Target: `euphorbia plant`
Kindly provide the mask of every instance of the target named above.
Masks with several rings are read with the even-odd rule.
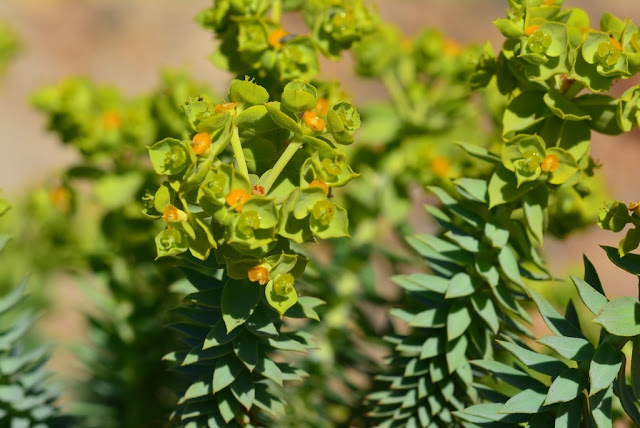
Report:
[[[228,102],[213,104],[204,97],[192,98],[185,105],[186,120],[192,128],[191,139],[165,139],[148,148],[154,171],[169,178],[145,203],[148,216],[162,219],[168,226],[155,238],[159,257],[190,253],[183,261],[184,268],[201,272],[188,274],[196,290],[186,298],[186,306],[180,311],[189,321],[176,327],[188,337],[188,348],[166,357],[181,367],[190,383],[180,394],[179,406],[172,418],[179,425],[208,422],[217,426],[256,424],[283,411],[283,403],[273,387],[287,380],[297,380],[303,374],[289,364],[273,362],[270,353],[276,350],[305,352],[310,346],[310,338],[302,332],[285,333],[281,329],[283,316],[317,318],[313,308],[322,302],[316,298],[298,295],[295,282],[304,272],[307,259],[292,250],[291,245],[322,239],[348,236],[347,212],[330,200],[329,188],[345,186],[354,176],[339,145],[352,142],[352,135],[359,125],[358,114],[350,104],[342,102],[320,111],[315,86],[297,80],[286,85],[278,102],[269,102],[269,93],[262,87],[248,80],[234,80],[229,87]],[[211,260],[199,268],[195,260]]]

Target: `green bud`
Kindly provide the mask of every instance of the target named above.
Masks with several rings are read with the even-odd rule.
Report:
[[[155,240],[158,258],[171,255],[179,254],[185,252],[188,248],[188,242],[186,236],[180,231],[174,228],[169,229],[165,229],[156,236]]]
[[[294,288],[293,286],[295,282],[294,278],[290,273],[286,273],[278,276],[274,281],[274,291],[280,296],[286,296],[293,292]]]
[[[297,81],[287,84],[282,92],[281,105],[292,112],[296,113],[311,110],[317,105],[317,91],[315,87],[305,82]]]
[[[281,80],[285,81],[300,80],[310,80],[318,73],[318,61],[315,47],[310,39],[303,37],[297,37],[284,44],[277,61],[277,65]]]
[[[541,154],[536,151],[532,150],[526,150],[523,154],[525,161],[525,167],[528,172],[533,172],[539,168],[544,158]]]
[[[228,95],[230,101],[240,104],[244,106],[264,104],[269,100],[269,95],[265,88],[250,81],[234,79],[231,83],[229,88]]]
[[[249,236],[253,233],[253,231],[260,227],[260,222],[261,218],[257,211],[251,210],[243,210],[238,220],[237,226],[239,231],[243,234]]]
[[[610,67],[615,65],[618,61],[621,55],[621,51],[617,42],[611,39],[607,42],[603,42],[598,45],[597,52],[597,57],[600,64],[606,67]]]
[[[255,22],[239,23],[238,28],[238,35],[237,39],[238,43],[238,52],[259,53],[268,48],[267,34],[264,27],[258,22],[254,21]]]
[[[535,53],[540,54],[544,53],[548,49],[552,42],[552,38],[550,34],[542,31],[535,31],[529,38],[527,42],[530,50]]]
[[[331,177],[339,176],[342,172],[342,163],[343,163],[341,159],[337,157],[333,158],[335,159],[326,158],[322,160],[323,169],[326,174]]]
[[[321,200],[315,203],[311,211],[312,217],[324,226],[328,226],[331,222],[333,220],[335,209],[332,203],[326,200]]]
[[[175,175],[183,171],[189,163],[190,159],[189,151],[185,142],[172,138],[167,138],[156,143],[149,148],[149,154],[154,170],[159,174]]]
[[[350,104],[346,102],[341,102],[338,104],[334,105],[327,115],[327,127],[329,131],[334,137],[337,143],[342,144],[350,144],[354,142],[353,133],[360,127],[361,123],[360,116],[354,107]]]
[[[206,184],[206,187],[212,191],[216,195],[220,195],[221,197],[225,193],[228,179],[224,174],[220,173],[214,173]]]
[[[630,216],[626,205],[617,201],[608,202],[608,203],[600,212],[597,222],[600,227],[605,230],[609,230],[615,232],[621,232],[628,223],[632,222],[631,216]]]

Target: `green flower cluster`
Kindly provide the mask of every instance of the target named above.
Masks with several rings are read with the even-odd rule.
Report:
[[[356,175],[347,163],[345,154],[335,144],[350,144],[353,140],[353,133],[360,125],[359,115],[349,103],[341,102],[328,108],[319,102],[316,88],[307,83],[296,81],[285,86],[280,102],[269,102],[269,95],[264,88],[248,80],[233,80],[228,91],[229,102],[215,105],[203,97],[189,100],[185,105],[186,118],[192,130],[191,139],[166,138],[149,147],[149,154],[155,171],[170,178],[155,193],[144,198],[146,216],[164,220],[168,226],[156,238],[158,257],[180,254],[188,250],[195,257],[204,261],[214,249],[218,263],[227,265],[227,273],[232,279],[248,279],[266,286],[265,295],[269,303],[281,316],[298,301],[293,281],[303,273],[307,260],[291,251],[289,242],[300,243],[313,240],[348,236],[348,223],[346,211],[331,200],[330,188],[344,186]]]
[[[213,56],[214,63],[221,68],[229,70],[238,76],[249,75],[261,82],[268,77],[284,83],[294,80],[312,80],[318,72],[318,50],[329,58],[336,59],[340,56],[341,51],[349,48],[376,27],[378,17],[360,0],[353,0],[338,2],[327,0],[317,0],[301,2],[282,2],[278,0],[263,0],[243,1],[226,0],[215,2],[214,6],[201,12],[196,19],[204,27],[214,31],[221,44]],[[301,35],[291,34],[280,25],[280,16],[283,8],[287,11],[301,10],[311,34]]]
[[[507,18],[495,20],[497,26],[507,39],[496,59],[489,45],[480,60],[471,83],[476,87],[486,86],[509,99],[502,116],[502,136],[505,143],[502,148],[501,159],[502,166],[494,172],[489,188],[492,206],[513,202],[544,182],[548,183],[551,197],[557,192],[588,197],[590,193],[579,181],[592,176],[597,164],[589,157],[591,131],[614,135],[629,131],[638,121],[638,87],[629,88],[619,99],[598,92],[609,90],[615,80],[633,77],[640,69],[640,57],[633,42],[638,39],[638,29],[631,20],[621,20],[608,13],[601,18],[601,31],[591,30],[588,14],[577,8],[563,9],[559,1],[528,2],[513,1]],[[560,204],[550,211],[549,225],[554,223],[579,227],[592,217],[575,212],[576,204]]]

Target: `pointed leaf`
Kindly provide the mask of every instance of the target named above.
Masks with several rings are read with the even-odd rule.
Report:
[[[614,300],[604,305],[596,317],[593,322],[599,324],[610,333],[619,336],[628,337],[640,335],[640,302],[634,298],[626,296]]]
[[[619,370],[624,358],[623,354],[608,343],[603,343],[598,348],[594,356],[589,369],[590,387],[589,395],[593,395],[607,388],[612,385]]]
[[[550,387],[545,401],[545,405],[557,403],[565,403],[570,401],[577,397],[587,386],[587,381],[579,370],[574,368],[569,368],[555,378]]]

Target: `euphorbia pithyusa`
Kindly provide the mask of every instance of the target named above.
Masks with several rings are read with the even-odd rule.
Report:
[[[184,333],[188,348],[168,355],[185,378],[187,385],[179,394],[179,406],[172,418],[178,426],[208,421],[213,426],[252,425],[283,412],[284,402],[275,386],[287,380],[299,380],[303,374],[288,363],[277,363],[271,359],[271,352],[278,350],[303,352],[311,347],[310,337],[303,332],[284,333],[282,317],[318,318],[313,308],[321,303],[320,299],[298,295],[296,281],[304,272],[308,260],[291,249],[291,244],[349,236],[346,211],[331,200],[330,188],[343,186],[356,176],[349,166],[340,145],[352,143],[353,133],[360,125],[358,113],[349,103],[340,102],[327,109],[319,105],[316,88],[307,83],[296,81],[286,84],[278,102],[269,101],[270,95],[264,88],[248,80],[234,80],[229,87],[227,103],[213,104],[205,97],[190,98],[185,105],[186,120],[193,129],[189,139],[163,139],[148,149],[155,172],[168,176],[168,180],[153,194],[146,198],[146,215],[164,220],[167,226],[155,239],[159,258],[189,252],[190,257],[183,256],[183,266],[197,291],[187,297],[181,313],[188,320],[175,327]],[[193,260],[208,260],[195,265]]]

